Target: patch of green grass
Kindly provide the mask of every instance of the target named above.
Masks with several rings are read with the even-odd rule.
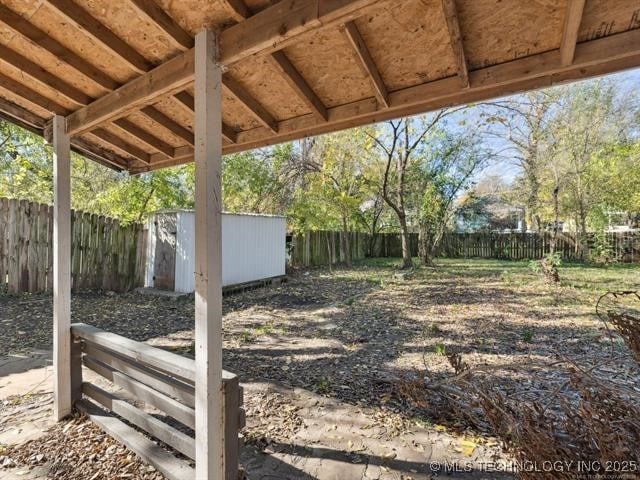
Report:
[[[412,419],[417,427],[422,428],[430,428],[433,426],[433,422],[428,418],[423,416],[416,416]]]
[[[523,342],[527,343],[531,343],[533,341],[535,334],[533,330],[531,329],[525,329],[521,334],[521,338]]]
[[[321,394],[325,394],[329,392],[330,388],[330,381],[327,377],[323,377],[319,379],[317,383],[316,388],[317,393]]]
[[[439,325],[435,323],[433,323],[428,327],[428,331],[432,334],[436,335],[441,333],[442,331]]]
[[[249,330],[243,330],[240,335],[240,339],[241,343],[251,343],[253,340],[253,336]]]
[[[254,329],[254,333],[258,336],[269,335],[275,331],[273,330],[275,330],[273,325],[269,323],[266,323],[259,326]]]
[[[436,355],[440,355],[442,356],[446,355],[446,346],[442,343],[436,343],[434,347],[434,351]]]

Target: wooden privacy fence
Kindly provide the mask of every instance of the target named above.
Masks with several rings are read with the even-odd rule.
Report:
[[[72,211],[71,252],[72,289],[98,289],[125,291],[142,285],[144,278],[144,233],[142,224],[122,225],[115,219],[79,211]],[[0,288],[6,285],[8,292],[14,294],[26,292],[35,293],[52,289],[53,271],[53,207],[27,201],[0,198]]]
[[[331,254],[331,263],[345,262],[347,252],[344,252],[342,238],[344,232],[326,231],[309,231],[302,234],[294,235],[291,242],[290,264],[294,266],[312,266],[329,265]],[[396,233],[381,233],[374,236],[368,233],[356,232],[349,232],[351,259],[358,260],[367,257],[402,257],[402,248],[400,235]],[[418,254],[418,234],[410,233],[410,245],[413,257]]]
[[[482,232],[478,233],[447,233],[442,237],[436,256],[456,258],[488,258],[517,260],[532,259],[539,259],[550,252],[551,233],[501,233]],[[583,249],[574,235],[562,233],[557,239],[556,250],[566,260],[585,260],[585,255],[590,253],[593,257],[598,252],[604,253],[609,259],[624,262],[640,262],[640,233],[630,232],[588,234]],[[331,251],[332,263],[343,262],[346,256],[341,243],[342,232],[322,231],[312,231],[292,236],[290,261],[293,266],[313,266],[328,265]],[[398,257],[402,255],[400,234],[396,233],[386,233],[378,234],[373,237],[369,233],[349,232],[353,261],[369,257]],[[410,244],[412,256],[418,256],[418,233],[410,233]]]
[[[474,257],[518,260],[529,259],[539,259],[550,253],[551,239],[551,233],[497,233],[484,232],[480,233],[446,233],[439,244],[438,256],[467,258]],[[555,251],[561,255],[564,260],[586,260],[585,256],[595,257],[604,256],[611,260],[623,262],[640,262],[640,233],[630,232],[613,232],[599,234],[589,233],[582,243],[572,234],[562,233],[558,235]]]

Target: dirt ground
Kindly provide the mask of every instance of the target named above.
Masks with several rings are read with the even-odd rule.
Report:
[[[247,416],[242,463],[249,479],[427,479],[448,473],[448,478],[511,478],[511,474],[497,471],[496,462],[510,461],[490,432],[436,412],[402,392],[404,381],[454,375],[447,354],[455,352],[505,393],[529,399],[542,395],[567,380],[556,364],[565,357],[590,365],[614,349],[621,352],[627,347],[594,315],[597,298],[608,290],[640,289],[640,268],[627,266],[595,267],[568,265],[561,270],[562,286],[549,286],[523,262],[467,260],[441,260],[435,269],[419,269],[407,275],[399,272],[393,258],[364,262],[351,269],[320,269],[293,274],[287,284],[228,296],[224,302],[224,368],[238,374],[245,389]],[[51,347],[51,300],[49,296],[0,297],[0,402],[0,470],[2,478],[45,478],[53,460],[35,453],[45,442],[60,443],[60,429],[82,428],[98,455],[111,449],[112,458],[121,459],[129,454],[124,450],[113,453],[118,447],[77,418],[71,427],[60,424],[47,433],[51,403],[48,352]],[[190,356],[193,342],[193,298],[161,298],[132,294],[86,293],[73,294],[72,321],[82,322]],[[611,374],[638,386],[640,376],[633,364],[621,362]],[[128,459],[133,478],[156,478],[157,474]],[[27,455],[12,455],[12,444],[38,438]],[[110,462],[107,454],[94,470],[84,470],[82,477],[62,476],[58,478],[89,478]],[[464,467],[455,472],[444,472],[452,462]]]

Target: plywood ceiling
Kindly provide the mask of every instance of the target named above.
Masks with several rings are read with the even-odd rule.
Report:
[[[264,45],[226,66],[223,95],[224,151],[228,153],[442,107],[640,66],[640,2],[633,0],[292,0],[0,0],[0,115],[46,136],[47,121],[55,114],[68,116],[172,59],[188,54],[195,34],[206,27],[223,33],[263,18],[286,25],[272,38],[264,37]],[[188,82],[178,90],[154,97],[74,136],[73,149],[111,167],[136,173],[193,160],[193,90]],[[296,11],[308,7],[317,12],[332,11],[331,19],[317,18],[315,22],[301,22],[294,39],[288,30],[288,22],[296,23]]]

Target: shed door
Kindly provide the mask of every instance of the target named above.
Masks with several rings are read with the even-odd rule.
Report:
[[[154,284],[155,288],[165,290],[174,291],[175,287],[176,242],[176,236],[177,232],[175,215],[158,215],[156,218],[156,249],[154,271]]]

